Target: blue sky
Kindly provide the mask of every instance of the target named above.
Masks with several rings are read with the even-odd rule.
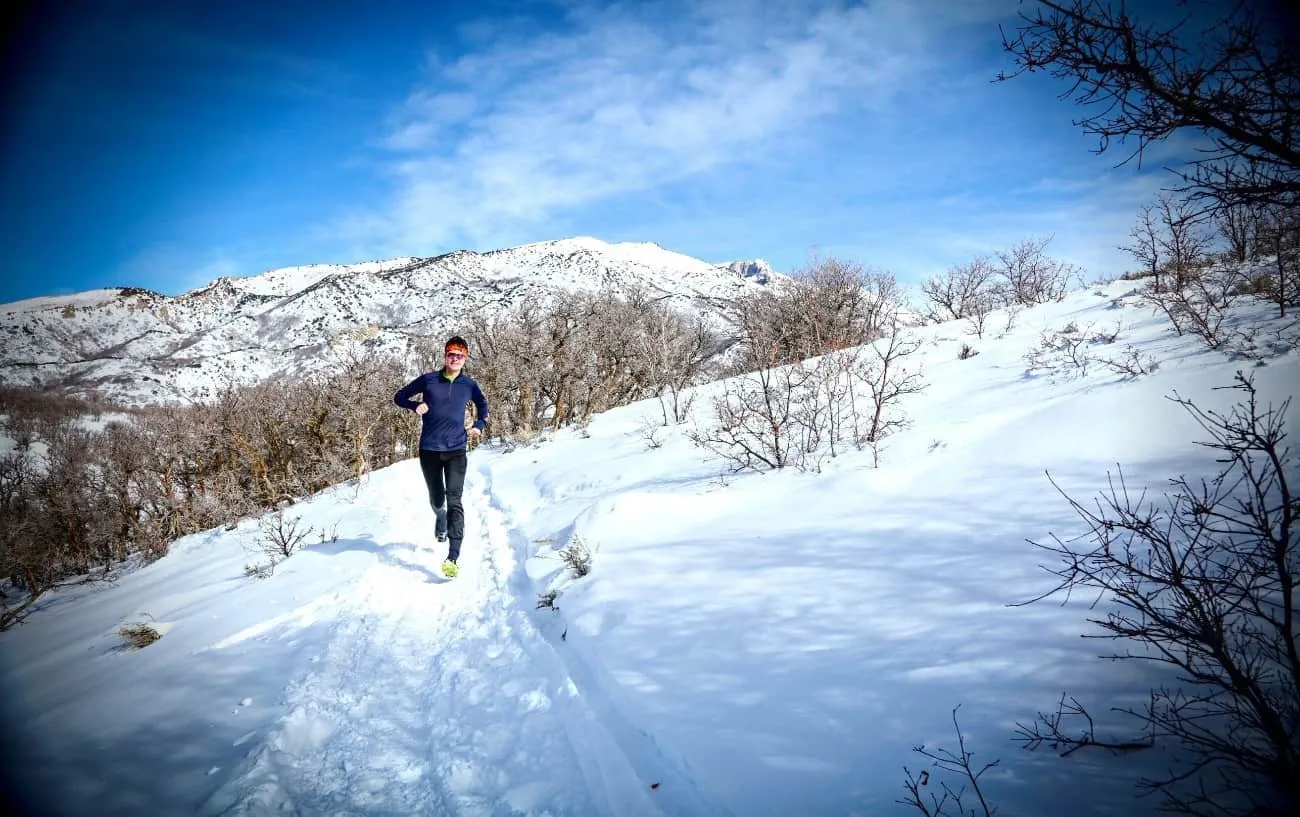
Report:
[[[1077,111],[1056,97],[1065,88],[1043,77],[990,82],[1010,61],[1001,51],[998,24],[1015,25],[1017,0],[956,0],[622,2],[213,2],[34,2],[6,49],[0,208],[5,229],[2,301],[109,286],[141,286],[176,295],[223,275],[250,275],[276,267],[489,249],[582,234],[613,241],[649,241],[710,261],[761,257],[788,272],[818,253],[839,255],[912,281],[1028,236],[1055,235],[1051,250],[1099,275],[1121,272],[1127,260],[1119,250],[1138,208],[1167,180],[1158,153],[1137,167],[1114,167],[1122,154],[1093,155],[1094,143],[1070,123]]]

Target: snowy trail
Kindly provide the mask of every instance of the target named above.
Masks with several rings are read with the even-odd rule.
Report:
[[[458,815],[716,814],[653,748],[653,742],[621,723],[598,689],[589,703],[511,590],[510,532],[480,488],[487,480],[473,477],[467,487],[467,539],[460,578],[448,582],[438,572],[440,553],[408,543],[428,541],[422,483],[413,467],[410,494],[386,497],[378,511],[390,527],[375,533],[384,545],[340,613],[325,652],[313,660],[313,668],[285,691],[286,714],[246,761],[244,768],[206,803],[203,814],[435,814]]]

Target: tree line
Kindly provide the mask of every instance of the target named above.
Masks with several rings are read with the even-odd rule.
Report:
[[[0,412],[14,448],[0,456],[0,617],[0,630],[17,622],[38,597],[65,582],[107,577],[130,558],[159,558],[177,537],[240,520],[408,457],[413,431],[400,412],[379,410],[380,401],[389,399],[404,370],[399,360],[358,352],[328,374],[275,379],[250,386],[228,386],[211,402],[126,409],[99,402],[93,405],[54,391],[0,387]]]

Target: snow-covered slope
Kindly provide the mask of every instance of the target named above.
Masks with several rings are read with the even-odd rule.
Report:
[[[544,300],[558,292],[639,286],[663,295],[680,309],[716,312],[715,305],[771,281],[775,275],[763,261],[714,265],[647,243],[610,244],[593,238],[571,238],[482,253],[456,252],[430,259],[404,258],[351,265],[315,265],[275,270],[247,278],[223,278],[182,296],[168,297],[140,289],[104,290],[0,305],[0,381],[22,385],[64,384],[86,391],[98,390],[129,403],[161,402],[203,397],[216,385],[326,366],[333,355],[359,344],[400,353],[409,350],[410,338],[457,329],[471,312],[494,314],[526,301]]]
[[[945,779],[911,748],[921,743],[956,750],[953,707],[977,765],[1001,759],[981,782],[991,804],[1005,817],[1148,815],[1159,801],[1133,796],[1138,773],[1165,770],[1169,754],[1026,753],[1010,740],[1015,726],[1069,693],[1094,708],[1100,737],[1124,737],[1129,729],[1107,707],[1144,704],[1149,685],[1169,680],[1145,665],[1097,659],[1114,645],[1081,638],[1092,597],[1010,608],[1050,588],[1043,555],[1025,540],[1078,534],[1079,523],[1043,473],[1086,504],[1120,462],[1130,489],[1157,498],[1170,476],[1213,474],[1216,452],[1193,445],[1205,432],[1166,396],[1174,392],[1221,411],[1233,397],[1224,387],[1246,363],[1171,332],[1166,321],[1136,303],[1123,282],[1023,312],[1012,331],[978,340],[956,323],[917,329],[927,390],[904,403],[913,425],[887,440],[878,469],[867,452],[848,450],[816,472],[729,475],[674,426],[649,445],[642,419],[660,414],[653,402],[621,407],[541,444],[508,452],[488,445],[471,454],[461,578],[445,583],[417,462],[406,461],[288,509],[325,535],[260,580],[244,578],[243,565],[259,560],[257,520],[181,539],[166,557],[107,586],[71,588],[51,595],[24,625],[0,635],[0,701],[10,773],[41,814],[364,815],[422,814],[563,817],[646,815],[904,815],[903,766]],[[1073,323],[1079,332],[1119,330],[1114,343],[1090,343],[1087,372],[1057,357],[1028,372],[1025,357],[1045,331],[1062,332]],[[1263,403],[1277,405],[1300,383],[1300,353],[1290,344],[1261,346],[1262,364],[1250,364]],[[596,551],[589,576],[576,580],[554,554],[577,536]],[[1240,309],[1262,343],[1285,335],[1270,306]],[[163,637],[141,651],[123,650],[119,626],[150,622]],[[1133,380],[1099,364],[1100,357],[1123,358],[1131,346],[1151,372]],[[712,384],[697,389],[696,417],[706,420]],[[557,610],[537,609],[538,595],[551,591]],[[1293,404],[1287,430],[1300,435],[1300,411]]]

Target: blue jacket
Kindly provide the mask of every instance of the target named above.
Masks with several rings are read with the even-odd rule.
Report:
[[[394,401],[397,406],[413,410],[420,404],[411,399],[417,394],[423,394],[423,402],[430,408],[422,417],[420,450],[440,452],[466,450],[468,441],[464,422],[467,405],[472,399],[478,412],[473,427],[484,430],[488,416],[488,404],[478,384],[462,371],[454,380],[447,380],[444,369],[420,375],[395,394]]]

